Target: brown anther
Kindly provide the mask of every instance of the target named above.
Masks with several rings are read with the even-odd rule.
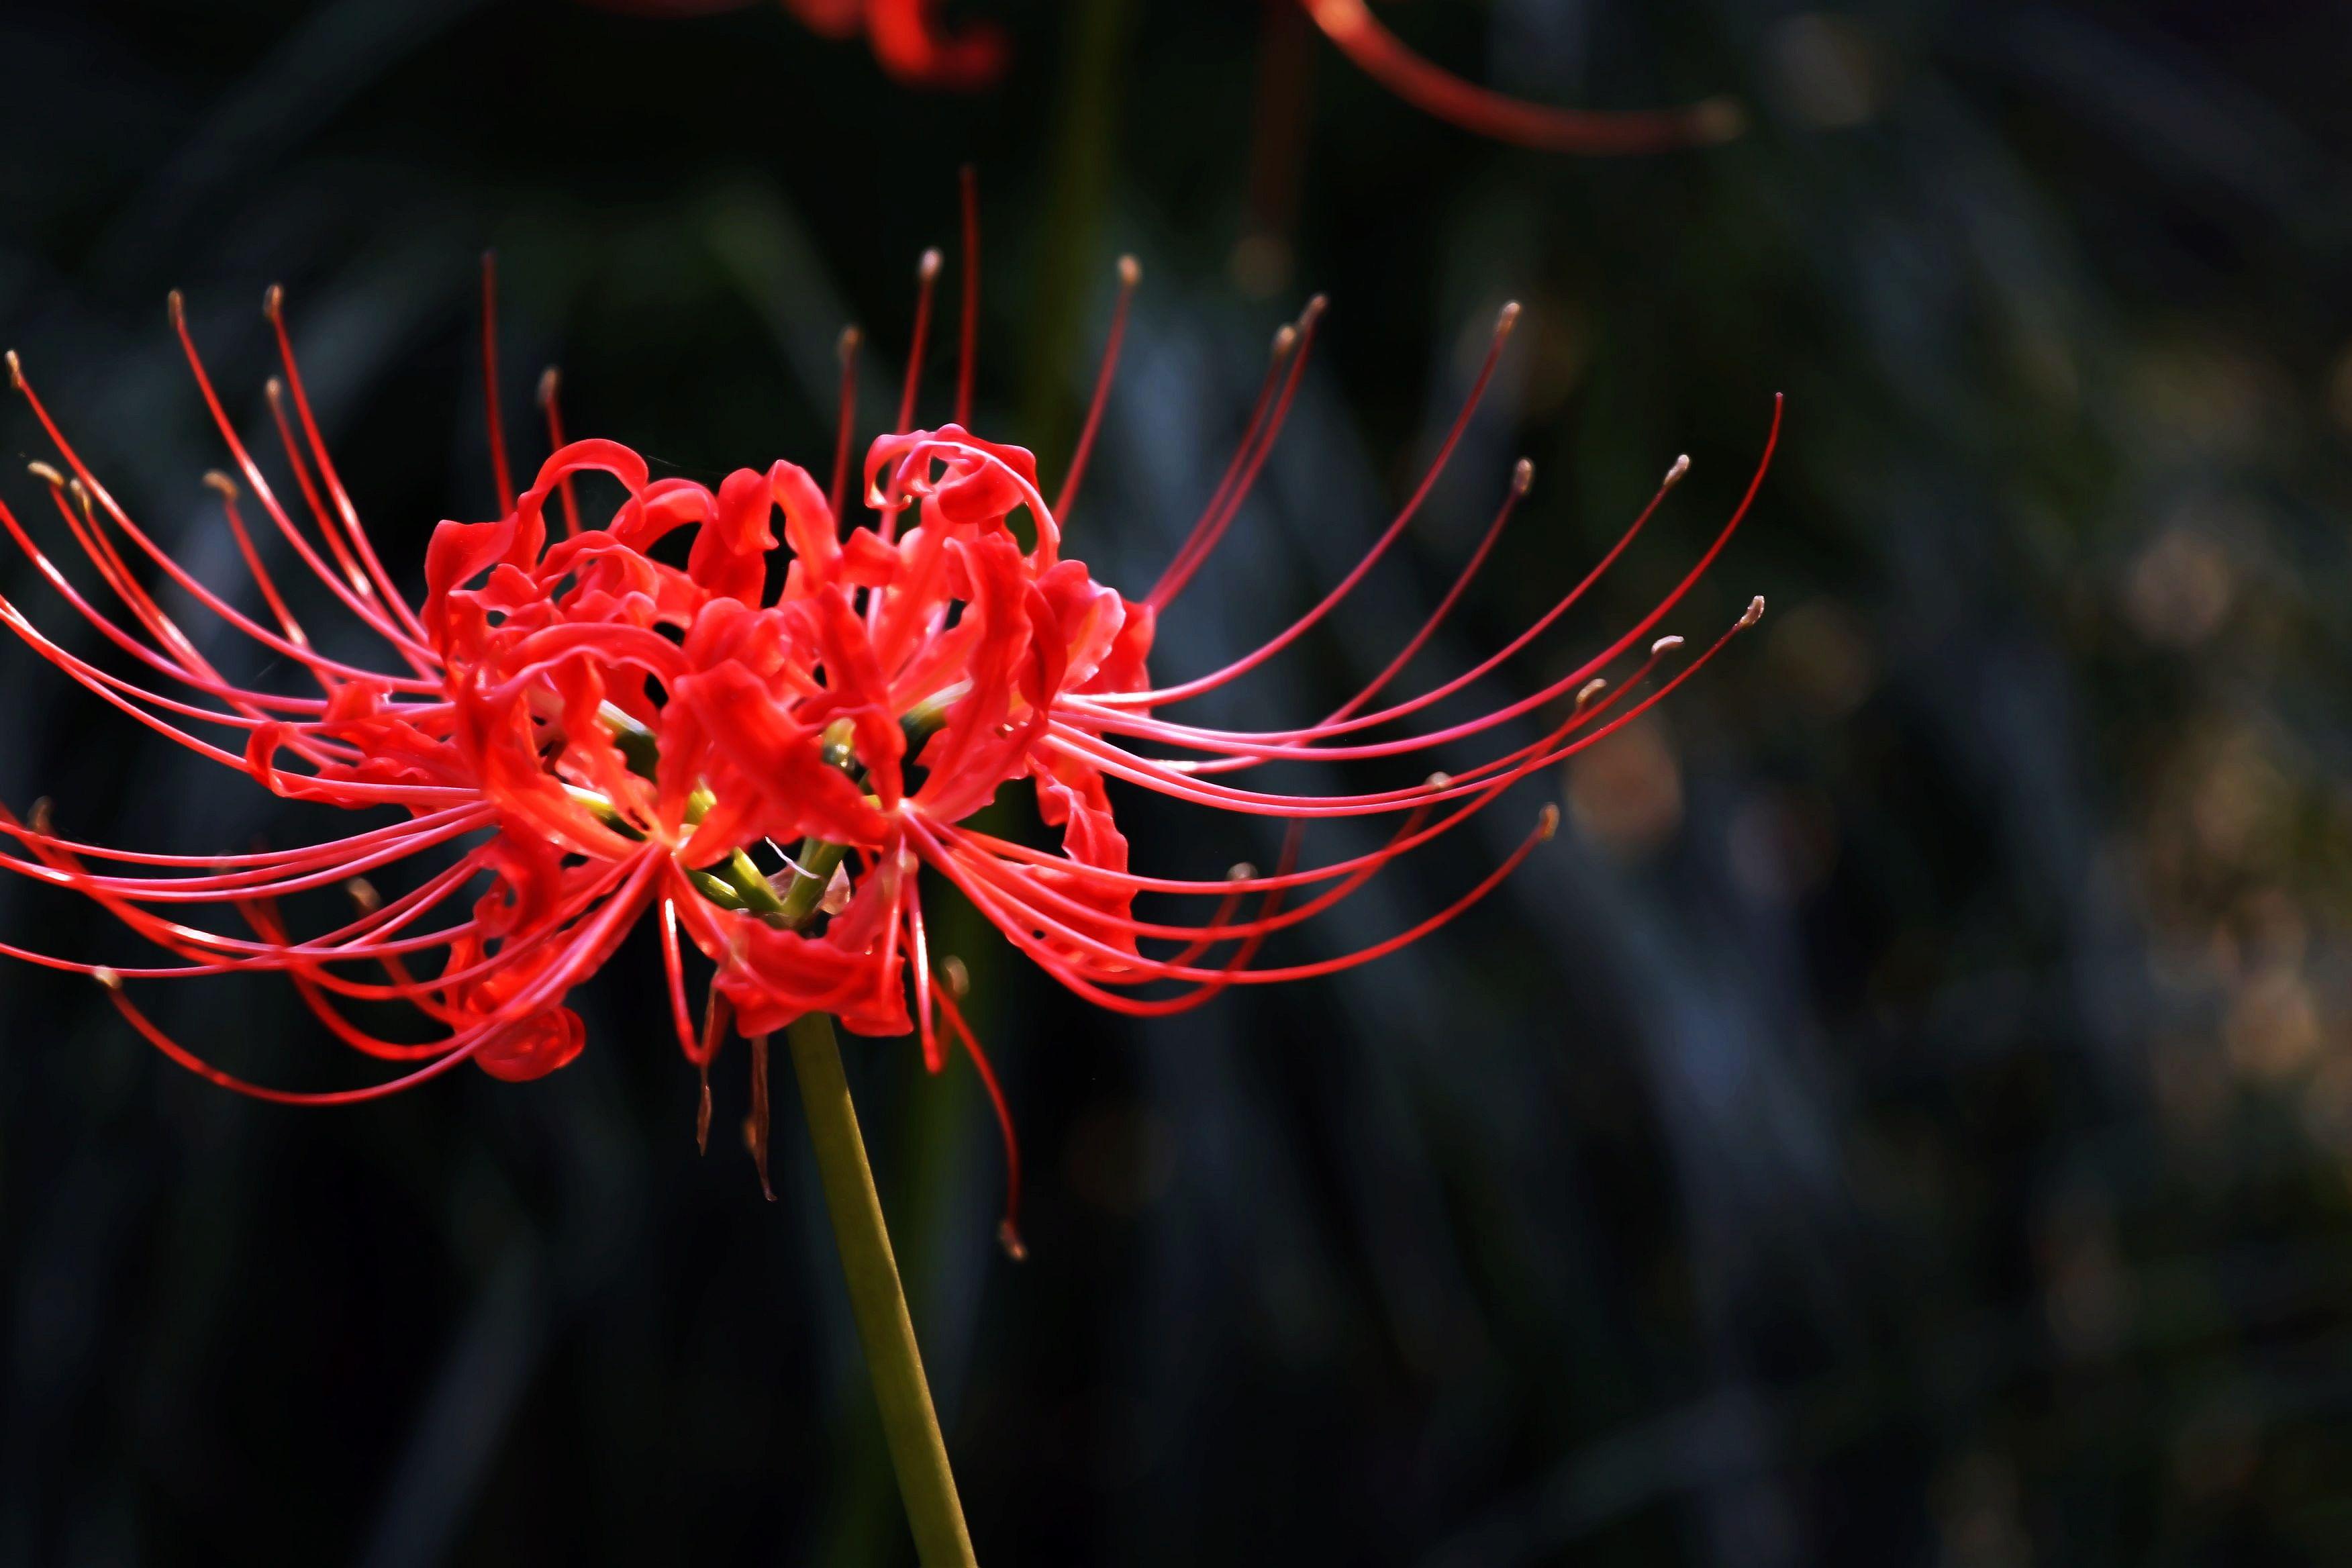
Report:
[[[1129,253],[1119,257],[1117,264],[1118,277],[1123,288],[1133,289],[1140,282],[1141,268],[1137,258]]]
[[[1010,1219],[1001,1222],[997,1235],[1000,1246],[1009,1258],[1016,1263],[1027,1260],[1028,1251],[1017,1229]]]
[[[91,973],[91,978],[101,987],[110,992],[119,993],[122,990],[123,982],[118,972],[108,966],[96,966]]]
[[[696,1141],[698,1156],[707,1154],[709,1127],[712,1116],[712,1100],[706,1062],[701,1070],[696,1127]]]
[[[1450,787],[1454,782],[1451,775],[1444,772],[1433,772],[1425,779],[1423,787],[1433,792],[1443,791]]]
[[[1328,307],[1328,296],[1319,293],[1309,299],[1297,320],[1298,326],[1302,332],[1317,322]]]
[[[1691,460],[1687,454],[1679,455],[1669,469],[1661,486],[1669,489],[1677,484],[1685,478],[1691,467]]]
[[[184,326],[184,302],[183,293],[174,288],[167,293],[167,316],[173,327],[179,328]]]
[[[1273,359],[1279,362],[1285,359],[1294,351],[1298,334],[1297,330],[1294,325],[1286,323],[1276,330],[1273,337],[1271,352]]]
[[[1759,595],[1754,597],[1738,623],[1741,630],[1751,627],[1759,622],[1765,611],[1766,604],[1765,597]]]
[[[943,256],[936,247],[925,250],[919,259],[917,273],[919,280],[927,283],[936,279],[943,266]]]
[[[968,969],[960,957],[950,953],[941,959],[940,968],[942,984],[952,997],[961,1001],[970,992],[970,978]]]
[[[845,363],[854,358],[862,342],[862,333],[858,327],[853,324],[845,327],[839,336],[836,348],[838,356]]]
[[[1559,808],[1557,805],[1547,804],[1541,810],[1538,816],[1537,835],[1538,841],[1549,841],[1557,832],[1560,817]]]
[[[282,315],[284,289],[281,284],[273,283],[266,289],[262,307],[265,317],[274,324],[278,322]]]
[[[12,390],[22,391],[25,385],[20,359],[16,351],[11,349],[5,352],[5,358]]]
[[[362,915],[374,913],[382,906],[382,900],[378,891],[370,881],[363,878],[353,877],[345,882],[344,890],[353,905]]]
[[[34,832],[45,837],[53,837],[53,811],[51,799],[46,796],[36,799],[28,813],[27,822]]]
[[[1512,489],[1517,496],[1524,497],[1530,490],[1534,477],[1534,466],[1529,458],[1522,458],[1515,465],[1512,480]]]
[[[284,385],[278,377],[273,375],[265,379],[264,389],[266,399],[275,407],[284,395]]]
[[[1518,301],[1513,300],[1506,303],[1501,309],[1496,321],[1496,334],[1498,338],[1508,335],[1514,328],[1522,311],[1522,307]]]
[[[543,371],[538,383],[536,395],[539,405],[543,409],[555,403],[560,388],[560,372],[558,366],[549,365]]]
[[[61,488],[66,484],[66,478],[60,471],[46,462],[36,460],[27,464],[27,470],[36,478],[53,487]]]
[[[1229,881],[1236,882],[1255,879],[1258,873],[1254,864],[1244,861],[1236,863],[1230,867],[1226,875]]]
[[[1574,700],[1573,712],[1580,713],[1606,689],[1609,683],[1605,678],[1596,678],[1579,689]]]
[[[1651,652],[1654,657],[1662,655],[1683,646],[1685,639],[1676,634],[1657,638],[1651,647]]]
[[[230,501],[237,500],[241,493],[239,488],[232,478],[221,470],[212,468],[204,474],[203,482],[208,488],[213,489]]]

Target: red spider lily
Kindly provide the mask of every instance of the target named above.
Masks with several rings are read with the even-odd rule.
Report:
[[[940,0],[781,0],[782,8],[811,31],[827,38],[848,39],[864,31],[877,60],[886,73],[907,87],[970,92],[990,86],[1001,77],[1010,58],[1009,42],[1000,29],[982,23],[951,27],[940,19]],[[689,16],[740,8],[752,0],[589,0],[604,8],[668,16]]]
[[[1622,111],[1572,110],[1533,103],[1465,80],[1419,56],[1373,16],[1365,0],[1297,0],[1310,19],[1353,64],[1396,95],[1433,117],[1473,133],[1543,151],[1589,154],[1629,153],[1730,140],[1744,129],[1745,117],[1737,100],[1721,97],[1675,110]],[[782,7],[811,30],[827,37],[846,39],[864,28],[879,65],[894,79],[910,87],[973,91],[994,84],[1009,61],[1009,44],[1000,30],[981,24],[949,32],[938,19],[939,0],[782,0]],[[737,8],[751,0],[591,0],[608,8],[687,16]]]
[[[1334,907],[1401,856],[1449,836],[1512,788],[1637,719],[1761,614],[1760,599],[1702,654],[1653,682],[1682,640],[1653,634],[1726,547],[1760,488],[1780,423],[1736,511],[1656,608],[1563,675],[1472,719],[1443,724],[1420,718],[1535,644],[1626,550],[1687,467],[1679,460],[1622,539],[1537,621],[1472,668],[1407,698],[1391,689],[1466,591],[1532,480],[1519,463],[1484,538],[1433,614],[1369,684],[1316,723],[1266,731],[1211,728],[1172,716],[1187,702],[1245,676],[1328,618],[1405,532],[1461,440],[1517,315],[1506,308],[1474,386],[1419,486],[1352,569],[1300,618],[1223,668],[1169,685],[1148,674],[1156,627],[1235,521],[1291,410],[1322,312],[1319,299],[1282,332],[1241,442],[1195,525],[1155,584],[1136,599],[1097,583],[1063,538],[1109,389],[1138,270],[1127,260],[1100,374],[1072,466],[1049,502],[1029,452],[970,434],[973,209],[967,182],[965,310],[954,421],[909,430],[939,258],[927,254],[899,428],[869,447],[860,492],[870,520],[844,532],[855,361],[845,351],[842,422],[830,491],[789,461],[703,484],[650,475],[643,458],[613,440],[564,440],[551,376],[541,385],[553,453],[518,496],[492,414],[499,517],[436,529],[415,605],[386,573],[319,434],[275,289],[266,302],[285,371],[267,397],[299,508],[281,497],[226,416],[173,296],[171,320],[237,475],[211,477],[264,615],[251,615],[163,552],[85,466],[10,354],[9,374],[64,464],[34,468],[103,593],[79,587],[4,505],[0,522],[62,601],[129,662],[126,676],[80,657],[4,599],[0,620],[71,679],[152,730],[292,798],[405,816],[321,844],[205,858],[108,849],[61,837],[46,809],[0,818],[6,868],[93,900],[171,959],[142,967],[93,965],[3,944],[0,952],[100,979],[131,1025],[171,1058],[217,1083],[270,1100],[317,1104],[373,1100],[472,1061],[505,1079],[540,1077],[578,1056],[584,1032],[564,998],[656,910],[677,1040],[704,1076],[730,1029],[752,1043],[755,1133],[764,1129],[765,1037],[808,1012],[829,1012],[860,1035],[917,1035],[934,1071],[952,1038],[974,1061],[1010,1133],[1003,1097],[927,940],[923,871],[957,889],[1035,963],[1078,994],[1120,1013],[1160,1016],[1198,1005],[1226,988],[1332,974],[1384,956],[1447,924],[1493,890],[1556,825],[1556,809],[1462,897],[1405,931],[1359,949],[1276,967],[1257,962],[1265,941]],[[373,1085],[315,1094],[256,1086],[197,1058],[134,1004],[132,983],[262,971],[282,973],[337,1039],[397,1069]],[[1111,784],[1291,826],[1277,868],[1204,881],[1135,872]],[[1367,791],[1319,795],[1252,785],[1250,773],[1276,762],[1416,760],[1513,727],[1527,731],[1465,770]],[[322,591],[382,642],[383,659],[363,668],[322,654],[295,616],[243,513],[247,494]],[[151,570],[317,689],[298,696],[238,683],[213,664],[141,580]],[[1317,867],[1297,864],[1297,833],[1314,820],[1366,817],[1392,825],[1377,847]],[[1026,786],[1059,847],[1026,847],[971,825],[1007,785]],[[293,936],[278,901],[341,884],[359,894],[353,918],[317,935]],[[436,1031],[424,1042],[379,1036],[352,1016],[352,1003],[407,1003]],[[679,932],[716,968],[698,1026]],[[623,498],[592,527],[573,482],[597,473]],[[364,879],[398,864],[415,887],[384,900]],[[486,267],[484,374],[496,408],[497,374]],[[186,923],[205,906],[238,916],[244,935]]]

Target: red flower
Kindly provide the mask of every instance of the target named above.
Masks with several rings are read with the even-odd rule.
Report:
[[[1556,811],[1457,901],[1381,942],[1281,967],[1257,962],[1265,941],[1344,900],[1394,858],[1451,834],[1506,793],[1645,712],[1761,613],[1760,600],[1702,655],[1649,686],[1681,639],[1652,635],[1729,542],[1764,476],[1664,601],[1570,671],[1475,719],[1438,723],[1421,717],[1531,646],[1624,551],[1685,467],[1679,462],[1622,541],[1543,616],[1472,669],[1406,699],[1390,688],[1468,587],[1532,478],[1520,463],[1484,540],[1433,616],[1370,683],[1318,722],[1274,731],[1214,729],[1173,716],[1191,700],[1249,674],[1332,614],[1405,531],[1461,438],[1517,317],[1507,308],[1472,393],[1418,489],[1351,571],[1301,618],[1224,668],[1168,685],[1147,673],[1157,626],[1234,520],[1292,407],[1321,310],[1319,300],[1285,333],[1239,448],[1200,520],[1156,584],[1129,599],[1063,554],[1061,529],[1093,443],[1137,272],[1129,261],[1097,390],[1072,468],[1049,503],[1030,453],[968,432],[969,330],[955,423],[875,440],[862,469],[871,526],[841,529],[851,390],[831,494],[787,461],[704,485],[650,476],[642,458],[611,440],[564,441],[544,384],[553,455],[493,521],[441,523],[427,547],[421,604],[395,590],[320,440],[274,289],[267,302],[286,371],[268,396],[306,526],[241,443],[198,359],[175,295],[171,318],[243,484],[215,475],[229,527],[269,619],[255,619],[160,551],[83,464],[9,356],[11,374],[68,470],[38,465],[60,520],[120,609],[74,585],[5,506],[0,521],[63,600],[140,672],[125,677],[77,656],[3,600],[0,620],[73,679],[142,723],[292,798],[406,816],[322,844],[201,860],[95,847],[0,812],[8,868],[95,900],[173,960],[140,969],[97,967],[8,946],[0,952],[100,977],[130,1023],[175,1061],[244,1093],[310,1103],[373,1099],[473,1060],[500,1079],[537,1078],[578,1056],[584,1032],[564,998],[656,909],[678,1044],[705,1074],[729,1027],[755,1043],[809,1011],[829,1012],[861,1035],[917,1035],[934,1071],[952,1037],[996,1087],[928,947],[923,872],[958,889],[1035,963],[1083,997],[1133,1015],[1193,1007],[1226,987],[1333,973],[1388,954],[1461,915],[1552,831]],[[136,1006],[126,983],[248,971],[283,972],[336,1037],[403,1070],[371,1087],[310,1095],[254,1086],[196,1058]],[[1285,820],[1292,833],[1277,868],[1204,881],[1133,872],[1112,784],[1222,812]],[[1328,796],[1251,785],[1249,774],[1274,762],[1416,759],[1526,721],[1530,731],[1461,773]],[[320,587],[383,643],[384,661],[365,668],[321,654],[290,610],[242,515],[246,492]],[[225,676],[139,582],[139,557],[271,658],[306,672],[316,694],[284,695]],[[1384,844],[1327,865],[1297,865],[1299,830],[1344,816],[1392,822]],[[970,824],[1008,785],[1028,788],[1058,847],[1009,843]],[[317,936],[290,935],[276,900],[340,883],[360,893],[353,919]],[[380,1037],[347,1016],[350,1002],[408,1002],[439,1030],[424,1043]],[[585,525],[572,481],[603,473],[623,496],[601,524]],[[681,931],[717,971],[699,1026],[689,1001]],[[240,915],[249,935],[204,930],[184,918],[207,905]],[[387,901],[362,880],[401,862],[414,887]],[[937,267],[927,258],[915,365]],[[690,531],[683,567],[656,544]]]
[[[864,30],[878,65],[893,79],[910,88],[971,92],[989,86],[1000,78],[1010,58],[1009,42],[999,28],[981,23],[951,27],[939,17],[942,0],[782,0],[782,8],[806,28],[826,38],[849,39]],[[687,16],[741,8],[752,0],[590,0],[604,8],[658,16]]]
[[[1744,130],[1745,114],[1735,99],[1715,98],[1685,108],[1627,111],[1566,109],[1529,102],[1463,79],[1419,56],[1373,16],[1366,0],[1297,0],[1312,21],[1352,63],[1397,96],[1433,117],[1473,133],[1543,151],[1591,154],[1629,153],[1730,140]],[[890,77],[909,87],[965,91],[991,87],[1002,75],[1010,58],[1009,43],[1000,29],[979,24],[950,32],[939,20],[940,0],[782,0],[782,7],[812,31],[829,38],[848,39],[863,28],[878,62]],[[591,0],[608,8],[677,16],[738,8],[751,0]]]

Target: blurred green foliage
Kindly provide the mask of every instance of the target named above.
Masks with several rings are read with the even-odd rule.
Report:
[[[538,364],[562,363],[568,419],[694,476],[825,451],[838,329],[864,326],[869,431],[905,344],[915,255],[952,237],[954,168],[980,165],[986,231],[981,425],[1057,460],[1075,433],[1120,251],[1145,266],[1129,357],[1072,537],[1110,581],[1147,583],[1216,479],[1274,329],[1315,289],[1335,300],[1319,361],[1261,498],[1160,641],[1166,673],[1207,669],[1320,593],[1411,486],[1501,300],[1528,306],[1502,387],[1394,572],[1220,712],[1295,719],[1378,667],[1446,585],[1522,452],[1538,469],[1526,517],[1423,669],[1459,668],[1543,609],[1617,534],[1678,451],[1696,470],[1597,603],[1505,685],[1519,691],[1654,602],[1741,492],[1780,390],[1790,425],[1758,513],[1677,629],[1707,632],[1761,590],[1772,614],[1661,715],[1564,772],[1570,828],[1480,916],[1374,970],[1138,1027],[1087,1013],[950,918],[1034,1166],[1029,1264],[994,1253],[995,1151],[976,1086],[886,1043],[852,1061],[980,1551],[993,1563],[2330,1563],[2352,1552],[2352,816],[2346,716],[2352,363],[2346,22],[2321,5],[1877,0],[1832,10],[1682,0],[1422,0],[1389,15],[1433,58],[1542,100],[1627,108],[1739,92],[1753,132],[1710,151],[1592,163],[1492,147],[1412,114],[1259,0],[1003,3],[1019,64],[992,95],[916,97],[766,7],[662,23],[547,0],[26,4],[0,16],[0,322],[110,484],[202,570],[231,570],[197,475],[219,460],[162,322],[174,284],[240,417],[260,416],[261,287],[280,279],[344,471],[391,560],[415,563],[432,522],[490,508],[470,318],[474,252],[501,250],[513,427]],[[458,1081],[357,1113],[296,1113],[233,1100],[152,1059],[88,987],[21,968],[0,979],[0,1560],[14,1563],[890,1563],[908,1560],[805,1157],[782,1150],[773,1210],[732,1148],[693,1155],[693,1078],[667,1047],[649,944],[593,989],[589,1055],[542,1085]],[[0,798],[53,796],[70,832],[194,853],[315,826],[238,779],[144,742],[19,648],[0,653]],[[287,994],[228,984],[169,1021],[257,1077],[319,1083],[343,1068]],[[1522,826],[1408,869],[1302,951],[1395,931],[1460,889]],[[1197,872],[1272,847],[1138,801],[1139,860]],[[84,911],[2,883],[0,931],[115,959],[129,942]],[[11,600],[41,598],[23,561],[0,567]],[[19,411],[8,450],[45,455]]]

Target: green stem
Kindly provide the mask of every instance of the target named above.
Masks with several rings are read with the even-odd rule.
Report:
[[[975,1561],[944,1445],[923,1372],[908,1310],[847,1084],[831,1017],[812,1012],[788,1027],[787,1037],[857,1325],[899,1487],[923,1568],[973,1568]]]

